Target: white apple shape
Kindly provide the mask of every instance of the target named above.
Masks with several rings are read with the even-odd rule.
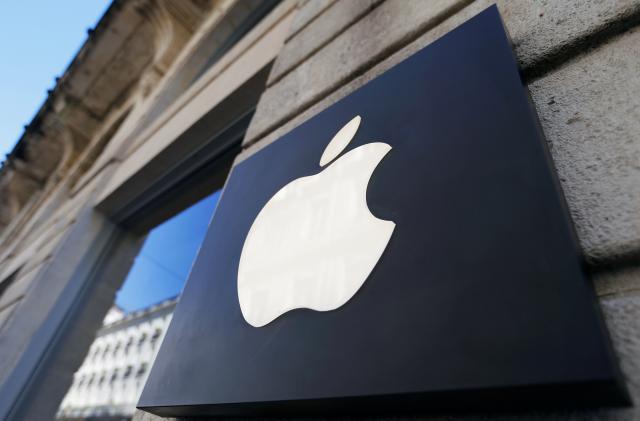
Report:
[[[370,274],[386,247],[395,228],[394,222],[379,219],[370,213],[366,200],[366,193],[369,180],[378,164],[392,147],[386,143],[376,142],[363,145],[345,154],[318,174],[297,179],[280,189],[266,204],[256,217],[244,242],[239,264],[237,284],[240,307],[245,320],[254,327],[264,326],[288,311],[299,308],[326,311],[337,309],[354,296]],[[320,161],[321,166],[326,165],[342,152],[356,133],[361,120],[357,115],[337,133],[325,149]]]

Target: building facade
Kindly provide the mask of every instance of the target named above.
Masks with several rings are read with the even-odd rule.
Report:
[[[74,376],[73,382],[62,402],[56,418],[62,420],[130,420],[135,411],[135,407],[169,323],[177,300],[171,299],[138,311],[127,314],[115,306],[107,313],[103,326],[98,332],[82,364]]]
[[[148,230],[223,185],[231,167],[496,2],[511,37],[524,84],[528,86],[553,158],[593,282],[632,399],[640,399],[640,76],[640,2],[636,0],[599,1],[455,0],[306,0],[262,1],[222,0],[136,0],[114,1],[0,169],[0,420],[52,420],[91,344]],[[504,414],[501,419],[540,419],[634,420],[640,417],[638,408],[612,408],[586,411]],[[459,416],[464,419],[493,419],[494,415],[485,413]],[[162,418],[138,411],[133,419],[150,421]]]

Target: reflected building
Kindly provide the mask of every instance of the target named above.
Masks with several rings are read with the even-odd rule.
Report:
[[[74,375],[73,383],[62,403],[56,418],[68,421],[74,420],[109,421],[130,420],[134,413],[136,404],[156,355],[172,316],[177,300],[173,298],[138,311],[127,313],[115,306],[111,308],[104,320],[103,326],[98,332],[83,363]]]

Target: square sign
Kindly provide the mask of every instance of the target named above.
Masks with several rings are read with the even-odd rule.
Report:
[[[139,408],[165,416],[197,415],[310,414],[533,408],[565,406],[624,405],[628,400],[581,257],[563,196],[535,113],[496,8],[491,8],[385,73],[241,163],[231,172],[220,202],[139,403]]]

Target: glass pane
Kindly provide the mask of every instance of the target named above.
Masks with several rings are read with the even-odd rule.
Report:
[[[220,190],[211,195],[153,229],[149,234],[136,260],[116,298],[116,305],[126,312],[138,310],[172,297],[179,295],[187,278],[191,266],[206,232],[208,224],[219,198]]]
[[[183,287],[205,234],[220,195],[218,191],[204,199],[153,229],[148,235],[122,287],[117,294],[115,305],[108,313],[82,365],[74,375],[74,381],[63,401],[58,412],[58,420],[95,419],[130,419],[149,371],[172,316],[177,299]]]

